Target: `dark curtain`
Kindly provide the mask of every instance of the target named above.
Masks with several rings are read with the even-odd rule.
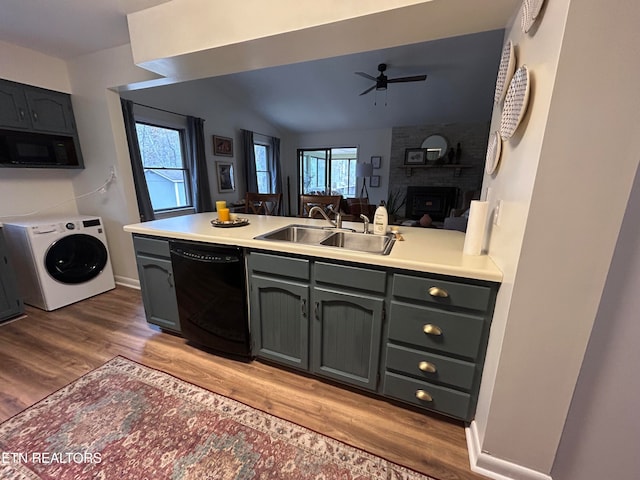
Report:
[[[271,154],[268,159],[268,167],[271,174],[271,193],[283,193],[280,159],[280,139],[275,137],[269,137],[270,149]]]
[[[206,160],[204,134],[204,119],[187,116],[187,141],[190,154],[188,156],[190,164],[192,197],[194,206],[196,213],[209,211],[213,211],[213,204],[210,189]]]
[[[246,192],[258,192],[257,178],[255,161],[254,144],[254,139],[253,132],[242,129],[242,143],[245,165]]]
[[[124,122],[133,174],[134,183],[140,218],[141,222],[153,220],[155,217],[145,177],[142,159],[140,152],[136,128],[136,124],[134,114],[134,105],[131,100],[121,99]]]

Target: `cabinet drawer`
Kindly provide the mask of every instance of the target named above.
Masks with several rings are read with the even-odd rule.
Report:
[[[393,301],[391,303],[388,337],[390,341],[395,341],[470,358],[475,359],[479,351],[484,325],[484,318],[479,316],[456,312],[451,312]],[[437,335],[435,331],[431,333],[424,333],[428,326],[432,326],[432,330],[440,329],[441,334]]]
[[[468,394],[440,386],[435,385],[422,381],[406,377],[386,371],[385,376],[383,392],[387,396],[399,399],[403,401],[462,419],[468,419],[471,396]],[[431,397],[431,401],[422,400],[418,398],[419,392],[424,392]]]
[[[318,283],[323,283],[344,286],[351,288],[379,293],[384,293],[386,285],[386,272],[344,265],[339,265],[320,262],[316,262],[315,267],[315,278]]]
[[[446,384],[456,388],[471,390],[475,374],[475,364],[459,360],[396,345],[388,344],[386,351],[386,369],[404,375],[427,381]]]
[[[394,274],[393,287],[393,296],[400,297],[441,305],[460,307],[485,311],[489,306],[491,295],[491,289],[486,287],[461,283],[438,280],[422,277],[399,274]],[[444,295],[446,292],[446,296],[437,296],[438,292]],[[433,290],[434,286],[437,290]]]
[[[145,253],[162,257],[170,258],[169,240],[159,239],[134,235],[133,240],[136,253]]]
[[[252,271],[257,272],[269,273],[269,274],[305,280],[309,280],[309,261],[305,259],[274,255],[251,252],[249,256],[249,266]]]

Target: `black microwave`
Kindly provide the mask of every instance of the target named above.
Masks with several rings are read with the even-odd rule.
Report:
[[[81,153],[74,137],[60,134],[50,134],[12,130],[0,129],[0,167],[64,168],[83,168]]]

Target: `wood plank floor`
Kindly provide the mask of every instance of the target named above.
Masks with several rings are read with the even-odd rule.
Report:
[[[233,361],[201,351],[189,345],[182,338],[153,329],[146,323],[139,290],[119,286],[114,290],[53,312],[46,312],[26,306],[26,317],[0,325],[0,422],[7,419],[117,355],[122,355],[133,360],[296,423],[441,480],[479,480],[485,478],[470,472],[463,424],[404,408],[387,401],[343,388],[258,361],[247,363]]]

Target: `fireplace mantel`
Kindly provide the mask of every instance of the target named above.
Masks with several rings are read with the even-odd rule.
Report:
[[[435,168],[442,169],[452,169],[455,171],[453,173],[454,177],[460,177],[462,169],[472,168],[474,165],[453,164],[445,165],[405,165],[398,167],[405,170],[406,176],[409,177],[413,175],[413,169],[431,169]]]

